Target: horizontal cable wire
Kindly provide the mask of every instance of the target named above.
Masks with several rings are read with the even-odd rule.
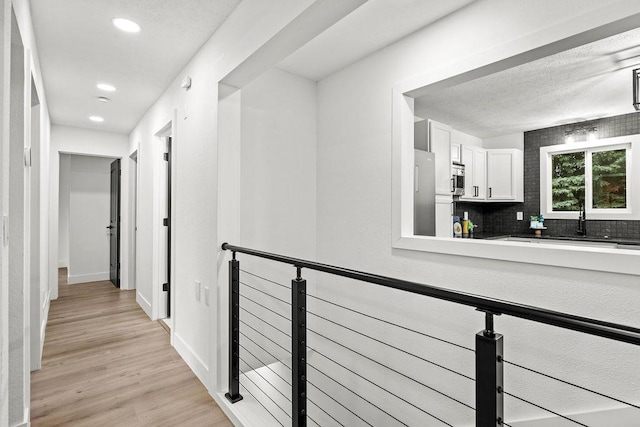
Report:
[[[375,386],[399,399],[429,416],[439,421],[448,426],[453,427],[454,426],[434,415],[414,404],[392,392],[386,389],[365,377],[350,369],[332,359],[320,352],[314,349],[312,350],[336,364],[337,364],[355,375]],[[466,406],[466,403],[458,402]],[[450,398],[452,399],[457,401],[456,399]],[[424,387],[431,388],[426,386]],[[412,379],[408,377],[406,378]]]
[[[271,324],[265,320],[258,316],[245,309],[242,307],[240,307],[241,310],[247,314],[248,314],[270,327],[290,338],[291,338],[291,335],[286,332],[283,331],[277,327]]]
[[[369,423],[357,414],[330,395],[318,387],[309,380],[306,380],[309,384],[339,405],[355,416],[368,425],[372,427],[373,427],[373,425]]]
[[[409,355],[440,368],[465,378],[475,382],[475,378],[469,376],[449,368],[427,359],[403,349],[390,344],[361,332],[336,322],[322,316],[314,313],[308,310],[307,313],[322,319],[326,321],[348,330],[363,336],[384,345]]]
[[[316,403],[310,399],[308,399],[310,403],[311,403],[332,419],[341,426],[345,427],[344,426],[344,424],[343,424],[325,410]],[[319,425],[321,425],[318,423],[312,419],[313,422]],[[311,418],[310,416],[307,417]]]
[[[282,411],[291,419],[291,415],[285,410],[278,405],[269,394],[268,394],[251,379],[246,373],[241,370],[239,371],[257,388],[270,400]],[[271,412],[269,413],[273,416]]]
[[[351,308],[347,307],[325,299],[309,294],[307,296],[341,308],[361,315],[384,323],[401,328],[437,341],[439,341],[468,351],[475,352],[475,350],[471,348],[449,341],[443,339],[405,326],[394,323],[390,321],[373,316]]]
[[[257,402],[277,421],[282,427],[284,427],[284,424],[278,420],[268,408],[257,398],[256,397],[246,386],[241,383],[240,384],[254,399]],[[249,379],[252,383],[254,382]]]
[[[244,337],[253,343],[275,359],[279,360],[279,358],[278,358],[265,349],[264,348],[249,337],[240,330],[239,333]],[[263,336],[268,339],[273,343],[290,354],[291,354],[291,352],[274,341],[265,335],[261,334]],[[248,327],[252,329],[251,326],[244,324]],[[256,332],[260,334],[260,332],[256,331]]]
[[[581,423],[561,414],[539,405],[520,397],[507,392],[503,390],[503,393],[508,396],[512,397],[523,402],[536,407],[538,408],[567,420],[584,427],[589,427],[588,425]]]
[[[380,362],[342,344],[330,338],[311,329],[307,329],[310,331],[321,337],[330,341],[348,350],[381,366],[422,386],[439,394],[468,408],[475,411],[475,408],[465,403],[458,399],[448,395],[405,374],[395,369],[385,365]]]
[[[289,386],[293,385],[276,372],[268,365],[266,364],[256,356],[249,350],[240,343],[239,344],[240,346],[263,366],[270,370],[272,372],[282,380]],[[291,401],[292,400],[283,395],[287,400]],[[248,363],[246,364],[250,367],[251,367]]]
[[[342,387],[351,393],[357,396],[379,410],[400,423],[407,427],[409,427],[408,425],[378,406],[354,391],[345,386],[316,367],[309,363],[308,362],[308,366],[309,366],[318,372]],[[330,360],[340,366],[342,365],[323,355],[326,358]],[[362,418],[354,413],[358,418],[362,419]],[[371,425],[371,424],[365,421],[365,423]],[[310,350],[315,351],[311,347]]]
[[[268,384],[279,393],[290,403],[291,403],[291,399],[290,399],[285,395],[275,386],[261,374],[252,366],[246,361],[241,357],[239,357],[240,361],[242,361],[248,368],[259,376]],[[284,409],[280,407],[280,406],[276,404],[280,409],[284,411]],[[261,388],[260,388],[263,392],[265,391]]]
[[[250,301],[257,305],[262,307],[267,310],[285,319],[286,320],[290,321],[290,319],[283,315],[269,308],[262,304],[257,302],[250,298],[242,294],[240,294],[241,297]]]
[[[271,283],[285,288],[290,290],[291,289],[290,287],[266,278],[255,274],[245,270],[241,269],[240,270],[240,271],[248,274],[257,278],[259,278],[266,281]]]
[[[513,362],[508,361],[503,359],[505,363],[512,365],[517,367],[531,372],[554,380],[571,386],[594,394],[629,406],[640,410],[640,406],[630,403],[608,395],[587,388],[553,376],[538,371]]]
[[[261,293],[272,298],[282,302],[288,305],[292,305],[291,304],[290,302],[275,296],[265,291],[259,289],[244,282],[240,281],[240,285],[241,284],[256,291]]]

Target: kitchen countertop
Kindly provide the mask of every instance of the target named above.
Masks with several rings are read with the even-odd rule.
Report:
[[[503,233],[481,232],[473,233],[474,239],[482,239],[493,240],[502,239],[510,237],[531,239],[550,240],[584,241],[585,242],[609,242],[624,245],[640,245],[640,239],[620,238],[608,238],[593,236],[581,236],[577,235],[573,236],[560,236],[545,234],[537,236],[532,233]]]

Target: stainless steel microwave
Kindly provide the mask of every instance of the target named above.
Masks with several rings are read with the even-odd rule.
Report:
[[[465,165],[457,162],[452,162],[452,176],[451,180],[452,184],[452,194],[456,196],[464,195],[465,177]]]

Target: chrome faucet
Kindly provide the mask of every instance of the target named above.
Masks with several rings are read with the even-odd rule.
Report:
[[[586,236],[587,233],[586,228],[586,215],[585,211],[584,202],[582,202],[580,206],[580,208],[578,220],[578,227],[576,231],[578,235],[585,236]]]

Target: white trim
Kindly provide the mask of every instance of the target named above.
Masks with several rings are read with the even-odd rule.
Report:
[[[639,156],[640,135],[630,135],[626,136],[569,144],[560,144],[540,148],[540,213],[549,219],[578,219],[578,211],[552,211],[552,195],[549,190],[552,173],[552,155],[568,153],[579,151],[585,151],[585,208],[588,220],[640,220],[640,195],[633,183],[640,182],[640,168],[633,168],[634,156]],[[627,209],[595,209],[591,208],[593,197],[591,183],[592,153],[618,149],[626,149],[627,196]]]
[[[138,304],[152,320],[154,320],[152,314],[152,307],[150,302],[138,291],[136,291],[136,301]]]
[[[66,260],[62,260],[58,261],[58,268],[68,268],[68,261]]]
[[[209,393],[232,423],[235,427],[248,427],[249,425],[248,420],[243,415],[243,411],[234,406],[225,396],[225,393],[221,392],[222,393]]]
[[[637,415],[637,409],[630,407],[612,409],[605,409],[587,412],[571,414],[566,414],[572,419],[586,425],[611,425],[611,421],[616,420],[613,425],[622,426],[630,426],[637,425],[638,418]],[[528,420],[510,421],[509,424],[513,427],[543,427],[553,425],[557,422],[562,422],[561,418],[557,416],[546,417]]]
[[[30,408],[28,407],[24,409],[23,421],[20,423],[15,425],[15,427],[29,427],[30,423]]]
[[[110,277],[109,272],[104,272],[100,273],[96,273],[80,275],[69,275],[67,282],[69,285],[74,284],[87,283],[92,282],[109,280]]]
[[[172,329],[173,345],[176,350],[202,383],[206,386],[209,382],[209,370],[208,366],[182,338]]]

